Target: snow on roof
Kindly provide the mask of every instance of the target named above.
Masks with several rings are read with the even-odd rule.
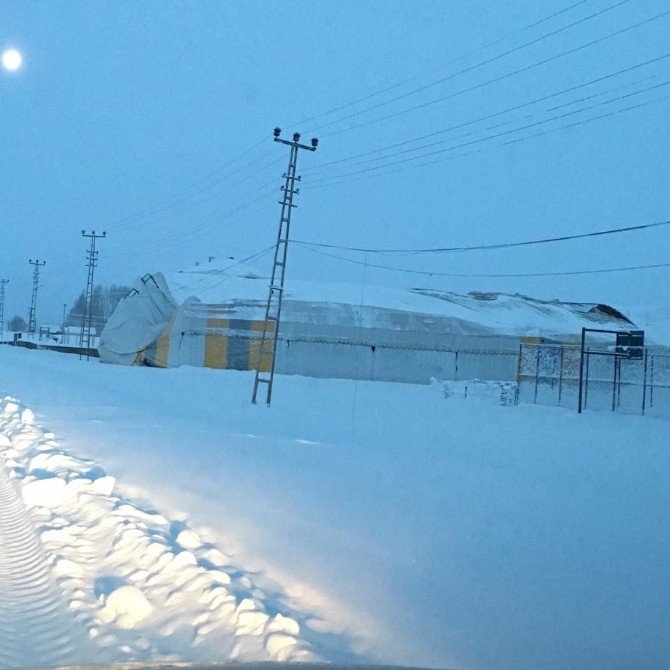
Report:
[[[325,307],[330,312],[329,323],[352,322],[352,314],[376,312],[374,325],[380,326],[380,309],[394,313],[417,314],[434,317],[443,327],[445,318],[458,325],[459,331],[483,332],[503,332],[508,335],[549,337],[560,334],[579,334],[583,326],[629,328],[635,326],[625,315],[608,305],[593,303],[572,303],[555,300],[541,300],[518,294],[471,292],[465,295],[431,288],[407,288],[369,284],[308,282],[286,279],[284,318],[303,321],[311,310],[322,319]],[[216,263],[209,263],[167,275],[168,284],[177,302],[181,303],[192,297],[209,304],[228,304],[235,308],[239,318],[250,318],[250,310],[256,318],[263,318],[259,311],[267,298],[269,279],[268,275],[252,270],[227,270]],[[390,314],[387,327],[395,321]]]

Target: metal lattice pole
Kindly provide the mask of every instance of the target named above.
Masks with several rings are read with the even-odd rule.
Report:
[[[94,282],[94,271],[97,266],[97,258],[99,253],[96,249],[96,239],[106,238],[106,233],[97,234],[94,230],[89,233],[82,229],[82,236],[90,239],[90,245],[86,256],[88,269],[87,276],[87,283],[85,295],[85,300],[84,313],[82,317],[80,340],[80,347],[89,349],[91,344],[92,313]]]
[[[37,329],[36,314],[37,298],[39,286],[39,274],[40,268],[46,264],[46,261],[42,261],[29,259],[29,264],[34,265],[33,278],[33,284],[30,308],[29,307],[28,334],[34,334]]]
[[[310,146],[299,143],[300,133],[294,133],[292,141],[280,139],[281,129],[274,128],[274,141],[290,146],[288,169],[283,176],[285,182],[282,188],[283,198],[280,202],[281,212],[278,235],[275,247],[273,264],[262,334],[258,351],[252,401],[256,404],[259,385],[264,383],[267,389],[266,400],[267,406],[271,403],[278,337],[282,305],[292,209],[297,206],[293,203],[293,198],[299,191],[295,187],[301,178],[296,175],[298,151],[302,149],[315,152],[319,141],[313,137]]]
[[[9,279],[0,279],[0,337],[4,337],[4,316],[5,294],[5,285],[9,283]]]
[[[63,313],[61,330],[62,330],[61,340],[61,344],[65,344],[66,317],[67,303],[63,303]]]

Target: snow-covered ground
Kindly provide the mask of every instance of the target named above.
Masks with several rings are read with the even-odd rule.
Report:
[[[23,510],[14,491],[9,491],[10,506],[3,500],[2,548],[0,566],[3,606],[0,622],[19,619],[21,637],[7,631],[0,645],[1,667],[24,665],[46,666],[66,662],[116,662],[123,660],[179,658],[186,654],[190,659],[235,658],[243,659],[302,660],[313,658],[300,636],[300,623],[279,610],[286,607],[264,591],[225,554],[182,522],[171,520],[146,505],[114,492],[116,481],[92,461],[65,454],[52,434],[36,427],[33,410],[21,408],[11,397],[1,402],[0,437],[6,459],[1,475],[4,490],[12,487],[5,473],[9,470],[19,479]],[[42,548],[30,531],[30,517],[37,524]],[[61,582],[62,595],[52,585],[54,577]],[[64,614],[65,605],[69,606],[72,616]]]
[[[165,370],[110,366],[62,354],[2,347],[0,353],[2,404],[0,425],[2,454],[34,517],[66,607],[87,632],[79,657],[113,662],[152,657],[208,660],[306,658],[373,661],[460,668],[665,668],[670,657],[670,551],[669,422],[655,419],[530,406],[502,407],[483,401],[444,398],[442,387],[278,377],[272,408],[250,405],[251,373],[185,368]]]

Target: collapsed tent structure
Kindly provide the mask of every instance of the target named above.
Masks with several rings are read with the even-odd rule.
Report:
[[[428,383],[431,378],[515,380],[520,342],[525,340],[575,342],[583,326],[630,329],[634,324],[622,313],[607,305],[539,300],[520,295],[475,292],[465,295],[429,289],[291,282],[287,284],[278,341],[276,372],[325,377]],[[103,330],[99,350],[102,362],[172,367],[187,365],[240,370],[269,369],[270,360],[258,361],[268,279],[254,273],[232,275],[210,264],[165,277],[160,273],[148,274],[136,280],[133,290],[121,301]]]

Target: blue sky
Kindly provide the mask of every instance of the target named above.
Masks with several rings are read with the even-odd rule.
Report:
[[[0,72],[0,200],[3,236],[2,274],[9,279],[6,315],[27,313],[32,279],[28,258],[46,259],[38,317],[59,322],[63,303],[71,303],[86,281],[84,229],[104,230],[97,280],[129,284],[138,273],[188,267],[209,257],[242,259],[273,244],[279,215],[277,197],[288,152],[271,141],[274,125],[321,138],[317,153],[300,155],[299,171],[304,175],[293,226],[294,239],[370,248],[414,248],[474,245],[566,235],[670,219],[668,128],[670,58],[617,75],[619,71],[669,53],[670,13],[610,38],[606,36],[670,10],[665,0],[480,0],[339,2],[0,2],[0,47],[21,49],[25,66],[17,73]],[[479,274],[555,272],[669,263],[670,226],[580,242],[475,253],[388,256],[362,253],[329,251],[356,262],[345,262],[296,245],[291,248],[288,278],[382,283],[456,290],[498,290],[542,297],[630,304],[667,304],[668,267],[637,272],[564,277],[487,278],[426,276],[381,270],[373,264],[444,273]],[[459,125],[463,128],[430,138],[444,143],[412,153],[393,154],[428,143],[421,141],[356,159],[351,157]],[[394,162],[439,149],[447,149],[432,166],[422,161]],[[560,127],[612,112],[608,117],[564,129]],[[267,254],[254,263],[259,270],[270,270]],[[566,93],[562,91],[608,75],[607,79]],[[565,56],[559,54],[602,38],[600,42]],[[528,102],[522,109],[490,116]]]

